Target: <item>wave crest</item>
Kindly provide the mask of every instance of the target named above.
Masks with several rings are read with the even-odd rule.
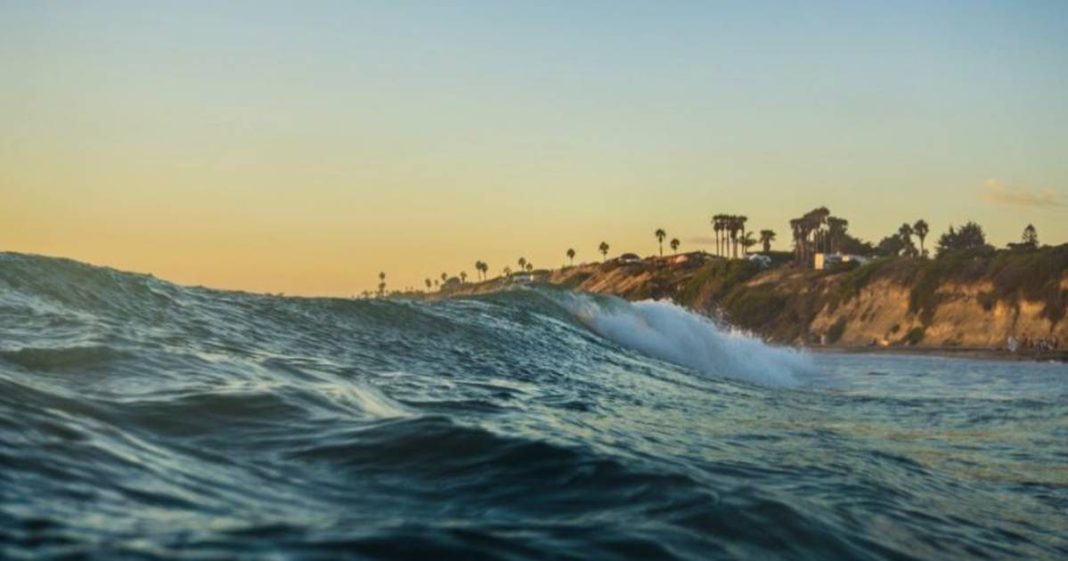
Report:
[[[797,350],[772,346],[740,332],[724,330],[707,318],[665,301],[645,301],[630,303],[615,297],[596,297],[569,293],[562,302],[581,322],[600,335],[620,345],[659,359],[686,366],[708,375],[777,387],[794,387],[799,385],[798,374],[814,370],[809,355]]]

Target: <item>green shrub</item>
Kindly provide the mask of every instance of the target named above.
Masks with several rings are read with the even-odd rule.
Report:
[[[919,316],[921,321],[925,325],[929,325],[933,318],[935,311],[941,300],[937,292],[943,281],[950,266],[950,259],[930,261],[921,270],[910,291],[909,312]]]
[[[844,333],[847,323],[845,317],[840,317],[830,328],[827,333],[827,343],[832,344],[837,343],[841,338]]]
[[[917,345],[920,341],[921,342],[925,334],[925,327],[917,327],[910,330],[906,335],[904,339],[904,342],[911,346]]]
[[[767,325],[774,321],[782,312],[787,303],[785,299],[774,292],[770,286],[759,286],[757,287],[749,287],[734,291],[724,300],[722,306],[732,323],[748,329],[757,329]]]
[[[678,299],[683,304],[692,306],[702,297],[719,300],[732,289],[750,279],[762,270],[757,264],[742,260],[727,260],[717,259],[702,266],[686,283],[682,289]]]

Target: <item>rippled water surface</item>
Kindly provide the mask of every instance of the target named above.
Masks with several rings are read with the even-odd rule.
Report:
[[[52,259],[0,253],[0,558],[379,559],[1068,559],[1068,367],[1062,364],[1007,363],[900,356],[801,354],[726,332],[676,307],[534,289],[440,302],[391,302],[282,298],[178,287],[159,280]]]

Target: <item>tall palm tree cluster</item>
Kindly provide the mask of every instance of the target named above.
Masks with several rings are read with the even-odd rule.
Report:
[[[736,258],[739,256],[739,249],[745,250],[758,242],[752,238],[752,233],[746,231],[745,227],[748,217],[739,215],[718,214],[713,216],[711,221],[716,240],[716,253],[720,256],[728,256]]]
[[[882,240],[876,248],[879,253],[885,255],[901,255],[909,257],[928,257],[928,252],[925,247],[925,240],[929,232],[929,226],[925,220],[919,219],[914,224],[903,223],[895,233]],[[914,242],[913,235],[919,240],[919,249]]]
[[[769,253],[771,250],[771,244],[776,238],[776,233],[772,230],[768,229],[760,230],[760,237],[759,242],[762,244],[764,253]]]
[[[790,221],[796,264],[811,266],[815,253],[860,253],[864,255],[901,255],[909,257],[929,257],[925,242],[930,230],[928,223],[923,219],[901,225],[896,232],[885,238],[874,249],[870,243],[860,241],[848,233],[849,220],[831,215],[829,208],[818,207]],[[717,213],[710,221],[715,235],[716,254],[722,257],[744,258],[751,247],[760,244],[764,253],[770,253],[772,242],[776,240],[776,231],[768,229],[760,230],[758,239],[752,231],[746,231],[747,216]],[[979,225],[969,221],[956,232],[952,226],[938,242],[938,253],[983,246],[987,243]],[[1029,224],[1024,230],[1021,243],[1008,244],[1014,249],[1038,247],[1037,229]],[[442,272],[439,279],[426,278],[424,282],[427,292],[434,288],[444,288],[449,280],[449,274]],[[664,242],[669,236],[664,228],[657,228],[653,233],[658,245],[659,256],[663,257]],[[480,280],[488,281],[489,267],[486,262],[478,260],[473,264]],[[535,266],[524,257],[518,257],[516,272],[532,272]],[[386,296],[386,273],[380,271],[377,296]],[[605,262],[610,249],[609,244],[603,240],[596,248]],[[571,267],[577,254],[575,248],[568,248],[565,253]],[[681,241],[677,238],[671,238],[667,244],[677,254]],[[503,277],[510,277],[513,273],[511,266],[504,266],[501,272]],[[467,279],[467,272],[458,273],[458,279],[463,284]],[[369,291],[364,291],[365,298],[373,294]],[[913,240],[914,236],[918,242],[918,249]]]
[[[928,253],[924,246],[925,239],[929,232],[929,226],[923,219],[919,219],[912,225],[905,223],[899,229],[899,234],[905,243],[907,254],[911,256],[918,256],[927,257]],[[919,251],[917,251],[911,239],[911,235],[915,235],[919,240],[920,246]]]
[[[801,217],[790,220],[793,238],[795,259],[798,263],[809,263],[815,253],[837,253],[842,251],[842,245],[848,236],[847,232],[849,224],[848,220],[831,215],[829,210],[825,207],[820,207],[810,211]]]
[[[480,260],[475,262],[474,266],[481,280],[485,280],[489,270],[488,264]]]

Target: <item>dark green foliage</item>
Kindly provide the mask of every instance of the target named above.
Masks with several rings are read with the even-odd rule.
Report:
[[[732,324],[748,329],[759,329],[769,324],[777,318],[786,304],[785,299],[777,294],[771,286],[759,286],[733,292],[724,299],[723,308]]]
[[[906,335],[904,339],[904,342],[911,346],[919,344],[922,340],[925,334],[925,327],[917,327],[910,330]]]
[[[839,241],[839,249],[841,253],[853,255],[871,256],[875,254],[875,249],[870,242],[863,241],[847,233],[843,233]]]
[[[1028,224],[1025,228],[1021,238],[1022,240],[1022,245],[1031,248],[1037,248],[1039,245],[1037,230],[1032,224]]]
[[[717,259],[703,266],[689,280],[683,288],[679,297],[679,302],[685,305],[693,305],[702,299],[720,300],[728,291],[750,279],[762,270],[757,264],[742,260],[727,260]]]
[[[846,262],[833,263],[828,270],[832,274],[837,274],[849,272],[861,267],[860,263],[856,261],[850,261]]]
[[[982,292],[977,295],[977,301],[983,309],[985,311],[992,311],[997,303],[998,299],[994,292]]]
[[[910,293],[909,309],[910,313],[917,314],[924,325],[929,325],[933,319],[934,313],[940,301],[938,290],[950,268],[950,262],[943,260],[929,263],[920,270],[919,274],[913,284]]]
[[[991,247],[986,244],[985,234],[981,226],[974,222],[969,221],[958,230],[951,226],[948,231],[941,236],[938,243],[938,252],[939,258],[958,251],[979,249]]]
[[[902,237],[897,234],[893,234],[882,239],[875,248],[875,254],[884,257],[892,257],[900,255],[904,252],[906,245]]]
[[[844,333],[847,323],[845,317],[840,317],[830,328],[827,333],[827,343],[832,344],[837,343],[841,338]]]
[[[987,274],[991,277],[994,287],[993,296],[998,299],[1016,303],[1022,298],[1027,300],[1044,302],[1043,316],[1056,323],[1064,318],[1068,304],[1068,295],[1061,289],[1060,284],[1063,273],[1068,267],[1068,244],[1055,247],[1049,247],[1030,253],[1000,252],[990,264]]]

